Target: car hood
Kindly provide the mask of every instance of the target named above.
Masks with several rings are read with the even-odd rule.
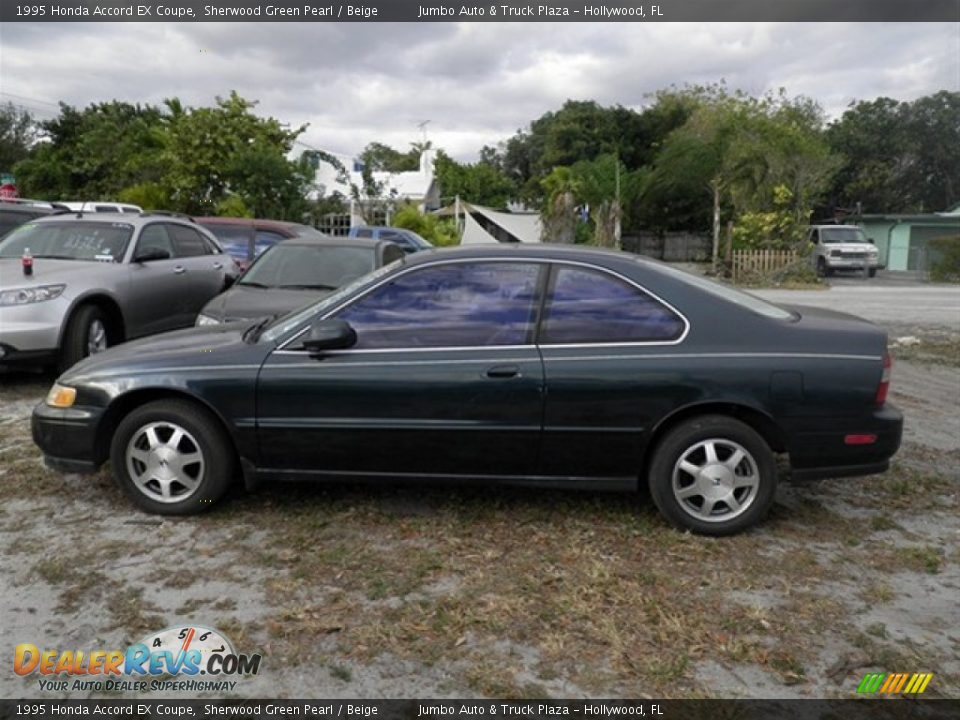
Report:
[[[194,364],[215,364],[219,362],[231,362],[234,356],[251,356],[251,346],[244,341],[244,334],[255,322],[245,322],[226,325],[203,326],[159,334],[119,345],[87,358],[70,368],[60,379],[65,382],[101,375],[132,374],[146,370]],[[259,355],[265,355],[269,348],[265,346]]]
[[[267,316],[285,314],[329,295],[331,291],[246,287],[242,285],[237,285],[212,299],[200,313],[224,322],[252,319]]]
[[[43,285],[73,282],[82,279],[84,285],[89,285],[89,278],[108,270],[121,267],[116,263],[35,258],[33,274],[29,276],[23,275],[21,258],[0,258],[0,289],[5,290],[15,288],[35,287]]]

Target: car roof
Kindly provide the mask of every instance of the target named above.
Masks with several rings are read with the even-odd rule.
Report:
[[[434,261],[442,257],[446,258],[509,259],[574,260],[604,262],[628,260],[657,265],[655,260],[613,249],[560,244],[516,243],[487,244],[439,248],[419,252],[407,256],[406,262],[410,264]]]
[[[222,225],[244,227],[258,227],[263,229],[274,230],[283,234],[288,233],[298,233],[305,229],[320,232],[311,226],[296,222],[267,219],[235,217],[211,216],[194,217],[196,222],[205,225]]]
[[[317,234],[319,235],[301,236],[291,238],[279,244],[283,246],[302,246],[306,245],[354,247],[363,247],[374,248],[384,245],[391,245],[395,244],[388,240],[367,238],[339,237]]]
[[[86,223],[119,223],[132,225],[138,227],[149,223],[158,221],[171,222],[206,231],[197,224],[191,217],[182,214],[161,212],[149,213],[115,213],[66,210],[58,210],[40,218],[36,218],[37,222],[48,223],[60,222],[64,221]]]

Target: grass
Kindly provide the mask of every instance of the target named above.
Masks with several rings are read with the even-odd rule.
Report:
[[[443,669],[454,687],[489,696],[523,698],[556,695],[703,697],[713,692],[699,677],[703,662],[761,670],[783,685],[817,684],[825,637],[868,649],[873,660],[911,660],[932,668],[942,661],[931,648],[900,657],[887,647],[886,629],[878,622],[856,631],[860,608],[892,603],[896,596],[884,573],[942,574],[956,559],[927,538],[906,536],[907,519],[949,511],[958,483],[941,458],[910,454],[885,476],[789,489],[761,529],[720,540],[676,532],[633,496],[552,491],[321,486],[284,486],[236,496],[212,514],[148,526],[123,524],[138,519],[106,472],[73,480],[43,469],[23,421],[0,423],[0,447],[14,446],[0,466],[1,525],[19,538],[3,552],[26,559],[27,577],[54,594],[58,615],[67,622],[100,607],[105,623],[133,640],[188,616],[224,632],[241,652],[263,652],[271,667],[324,666],[338,682],[350,683],[377,662]],[[863,575],[847,598],[833,591],[855,573]],[[210,578],[236,592],[211,595]],[[161,606],[160,595],[176,602]]]
[[[921,341],[914,344],[898,344],[895,340],[891,345],[891,351],[896,361],[906,361],[924,364],[946,365],[952,367],[960,367],[960,336],[956,335],[917,338]]]

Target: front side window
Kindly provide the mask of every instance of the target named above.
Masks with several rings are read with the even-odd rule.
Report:
[[[173,247],[167,232],[163,224],[154,223],[146,226],[141,232],[138,242],[134,258],[142,256],[151,251],[159,251],[166,252],[168,258],[173,258],[175,255]]]
[[[171,225],[167,228],[172,236],[173,243],[178,257],[190,257],[207,255],[211,254],[208,246],[199,232],[191,228],[179,225]]]
[[[658,301],[620,278],[598,271],[569,267],[558,267],[545,310],[540,339],[541,344],[569,344],[672,341],[681,336],[684,330],[684,322],[678,315]]]
[[[531,342],[535,313],[539,266],[525,263],[478,262],[474,263],[454,263],[421,268],[402,275],[380,287],[335,315],[354,326],[358,338],[357,349],[463,347],[519,345]]]

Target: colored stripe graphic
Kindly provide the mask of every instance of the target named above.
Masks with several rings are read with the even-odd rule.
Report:
[[[868,673],[863,678],[857,688],[856,692],[862,694],[884,693],[889,694],[920,694],[924,692],[933,678],[933,673]]]

